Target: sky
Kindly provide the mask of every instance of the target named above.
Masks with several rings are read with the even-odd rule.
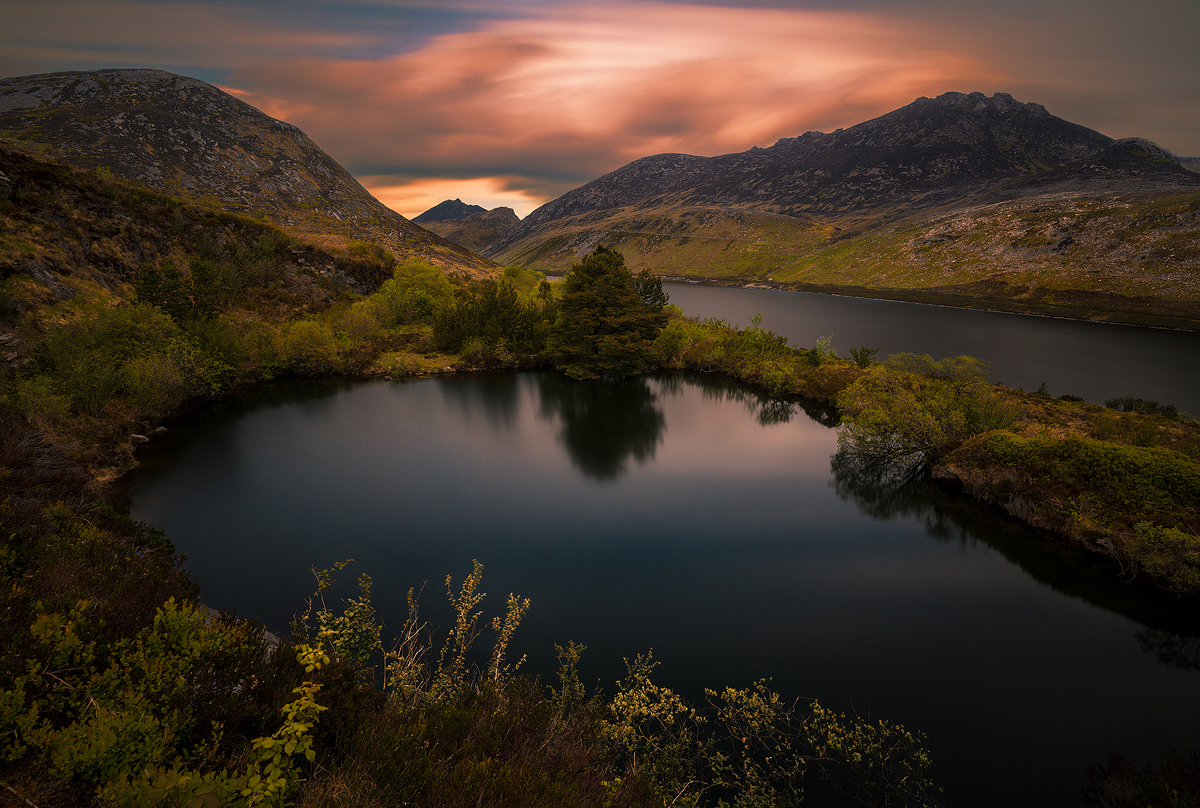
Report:
[[[1042,104],[1055,115],[1115,137],[1146,137],[1182,156],[1200,156],[1200,0],[1009,0],[1000,3],[977,0],[732,0],[723,3],[422,0],[0,0],[0,76],[101,68],[154,67],[208,81],[272,115],[296,124],[385,203],[410,218],[448,198],[489,208],[508,205],[522,217],[546,201],[639,157],[666,152],[712,155],[768,146],[782,137],[846,127],[943,91],[1002,93]]]

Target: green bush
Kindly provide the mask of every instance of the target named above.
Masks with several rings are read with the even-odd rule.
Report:
[[[1126,554],[1149,575],[1167,582],[1174,591],[1190,594],[1200,591],[1200,536],[1185,532],[1177,528],[1162,527],[1144,520],[1135,524],[1133,533],[1126,542]]]
[[[990,372],[990,367],[979,359],[966,355],[935,360],[928,354],[918,355],[906,352],[888,355],[884,364],[890,368],[924,376],[958,382],[985,381]]]
[[[232,368],[220,358],[208,354],[161,309],[145,303],[112,307],[92,307],[78,323],[51,332],[35,351],[34,374],[46,377],[54,393],[70,401],[77,410],[94,416],[116,397],[124,397],[138,412],[161,416],[188,396],[218,393],[231,379]]]
[[[967,356],[946,361],[937,377],[894,368],[889,357],[889,365],[873,367],[837,395],[837,405],[842,417],[838,440],[840,449],[851,453],[909,464],[932,463],[971,436],[1011,425],[1016,417],[978,377],[978,365]],[[939,363],[903,362],[910,366],[929,367]]]
[[[339,346],[332,329],[326,324],[310,320],[303,320],[291,324],[287,329],[283,338],[287,367],[294,372],[300,375],[312,376],[333,373],[340,368]]]
[[[508,281],[479,281],[458,291],[452,304],[441,310],[434,323],[433,332],[434,343],[440,350],[469,352],[474,356],[496,357],[540,354],[546,347],[556,309],[549,295],[540,295],[535,299],[523,299]]]
[[[390,314],[390,322],[421,322],[432,323],[443,309],[450,305],[454,299],[454,285],[440,268],[415,258],[410,258],[400,263],[395,267],[392,278],[386,280],[370,299],[382,303]]]
[[[960,449],[963,461],[978,465],[999,465],[1019,469],[1030,477],[1034,486],[1053,487],[1069,491],[1090,491],[1107,501],[1120,506],[1124,514],[1168,514],[1194,512],[1200,502],[1200,463],[1169,449],[1139,447],[1081,438],[1026,438],[999,431],[983,434]]]

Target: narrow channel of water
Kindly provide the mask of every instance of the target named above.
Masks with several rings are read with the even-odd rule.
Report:
[[[1200,657],[1197,613],[1119,583],[1105,565],[1006,518],[922,484],[913,486],[837,463],[829,413],[765,405],[741,388],[706,376],[582,384],[546,373],[473,375],[408,381],[280,385],[195,415],[148,448],[131,483],[135,516],[165,529],[204,588],[205,601],[284,630],[314,586],[310,569],[353,557],[346,579],[365,571],[375,579],[375,602],[385,623],[400,624],[407,588],[428,581],[422,602],[429,618],[445,627],[444,576],[464,577],[474,557],[483,562],[489,614],[498,613],[509,591],[531,598],[533,605],[513,644],[531,672],[553,679],[555,643],[584,643],[584,679],[612,691],[626,658],[653,648],[661,682],[699,701],[704,687],[745,686],[765,676],[787,697],[819,698],[827,706],[890,719],[927,733],[949,803],[976,806],[1069,805],[1081,789],[1085,764],[1103,762],[1114,749],[1134,758],[1161,755],[1168,745],[1200,745]]]
[[[811,348],[819,337],[832,336],[832,344],[842,355],[861,345],[881,348],[880,357],[899,352],[928,353],[936,358],[967,354],[992,364],[991,380],[1034,391],[1044,382],[1054,397],[1069,393],[1097,403],[1124,395],[1158,400],[1200,417],[1200,333],[1097,323],[889,301],[770,290],[672,283],[663,285],[672,303],[690,315],[719,318],[746,327],[760,310],[764,326],[789,339],[790,344]]]

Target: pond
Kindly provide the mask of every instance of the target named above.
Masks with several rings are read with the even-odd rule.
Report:
[[[831,412],[760,401],[745,389],[712,377],[684,376],[580,384],[555,373],[465,375],[397,382],[281,384],[193,415],[143,452],[143,465],[131,480],[135,516],[165,529],[202,585],[205,601],[284,630],[315,585],[310,570],[353,557],[345,579],[369,572],[381,618],[398,627],[407,589],[427,581],[421,605],[431,621],[446,626],[444,576],[460,581],[479,558],[489,614],[498,614],[509,591],[532,599],[532,607],[514,640],[514,658],[527,653],[526,671],[552,679],[555,643],[584,643],[583,679],[611,691],[626,658],[653,648],[659,681],[698,701],[704,687],[745,686],[762,677],[790,698],[817,698],[828,707],[897,721],[927,734],[948,803],[964,805],[1069,804],[1081,789],[1085,764],[1103,762],[1113,749],[1135,758],[1161,755],[1168,745],[1200,745],[1200,651],[1197,614],[1117,581],[1110,568],[1032,529],[923,483],[904,485],[836,462]]]

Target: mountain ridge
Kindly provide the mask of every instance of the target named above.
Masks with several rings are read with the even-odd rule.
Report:
[[[712,157],[668,153],[640,158],[542,205],[483,252],[496,260],[550,272],[562,271],[599,244],[625,252],[632,267],[674,277],[833,291],[856,288],[884,297],[931,289],[960,305],[983,305],[1037,297],[1047,313],[1065,313],[1047,302],[1057,293],[1094,292],[1107,301],[1093,316],[1114,319],[1145,315],[1146,300],[1158,296],[1184,302],[1190,317],[1200,317],[1200,176],[1163,147],[1142,138],[1116,139],[1050,114],[1041,104],[1019,102],[1007,94],[951,93],[925,98],[860,124],[828,133],[810,132],[761,148]],[[948,219],[962,236],[944,238]]]

